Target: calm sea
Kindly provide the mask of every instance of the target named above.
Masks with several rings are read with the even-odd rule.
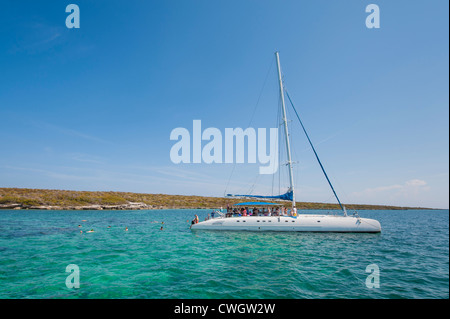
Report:
[[[275,233],[189,231],[189,222],[197,213],[202,221],[210,210],[95,211],[59,211],[1,210],[0,215],[0,298],[151,298],[164,299],[243,298],[247,299],[262,298],[449,298],[449,210],[432,211],[424,210],[402,211],[361,211],[359,216],[378,219],[382,226],[382,234],[314,233]],[[66,286],[66,278],[73,273],[65,271],[69,264],[78,265],[80,287],[71,289]],[[376,274],[365,270],[371,264],[379,269],[379,288],[368,288],[365,282],[376,283],[367,276]],[[95,232],[87,233],[91,228]]]

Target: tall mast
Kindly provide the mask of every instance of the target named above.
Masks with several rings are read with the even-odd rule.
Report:
[[[287,122],[285,105],[284,96],[284,92],[282,80],[281,70],[278,51],[275,53],[277,64],[278,76],[280,92],[282,107],[283,116],[283,120],[285,135],[286,144],[288,160],[289,173],[290,183],[290,191],[292,191],[292,206],[295,207],[295,195],[294,188],[293,175],[291,155],[289,139],[288,128]]]

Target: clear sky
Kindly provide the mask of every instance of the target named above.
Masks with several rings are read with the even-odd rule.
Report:
[[[274,52],[279,50],[285,83],[322,161],[343,202],[449,208],[449,5],[447,0],[419,1],[346,0],[270,1],[243,0],[211,1],[184,0],[144,1],[46,1],[2,0],[0,19],[0,187],[117,191],[216,196],[251,191],[255,194],[278,192],[278,177],[258,175],[259,164],[174,164],[168,155],[175,142],[169,139],[172,130],[180,126],[192,131],[193,119],[202,120],[202,128],[277,128],[277,84]],[[295,119],[290,118],[297,201],[336,202]],[[367,29],[365,8],[372,2],[380,7],[380,29]],[[80,28],[67,29],[65,8],[72,2],[80,7]]]

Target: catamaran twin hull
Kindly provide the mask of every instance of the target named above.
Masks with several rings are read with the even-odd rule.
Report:
[[[250,231],[279,231],[302,232],[347,232],[370,233],[376,233],[381,232],[381,225],[377,220],[350,216],[314,215],[298,215],[295,219],[294,217],[276,216],[253,216],[241,217],[215,218],[192,225],[191,230],[227,230]]]

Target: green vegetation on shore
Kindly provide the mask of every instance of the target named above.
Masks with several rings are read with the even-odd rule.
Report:
[[[64,210],[69,209],[187,209],[206,208],[210,209],[224,207],[238,203],[247,200],[240,198],[207,197],[197,196],[155,194],[132,193],[128,192],[80,191],[38,189],[12,188],[0,188],[0,209],[60,209]],[[348,210],[366,210],[375,209],[394,210],[419,209],[421,208],[374,205],[345,204]],[[339,209],[338,204],[303,202],[296,202],[297,209],[314,209],[335,210]],[[287,201],[285,205],[291,205]]]

